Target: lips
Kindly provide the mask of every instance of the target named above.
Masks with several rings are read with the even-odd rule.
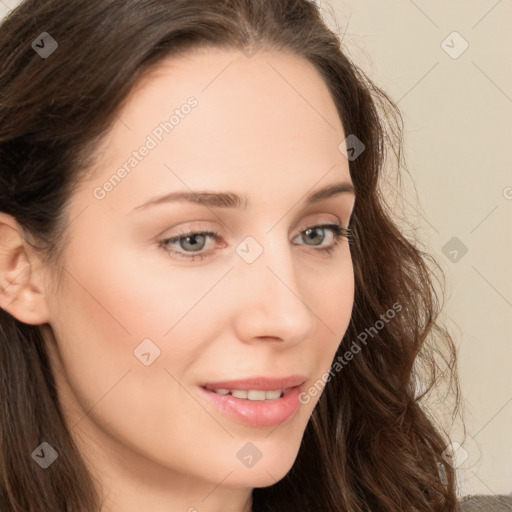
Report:
[[[294,416],[300,405],[298,397],[307,378],[299,374],[282,378],[256,377],[226,381],[207,382],[200,385],[201,395],[220,412],[239,422],[256,427],[265,427],[277,425]]]
[[[209,382],[200,384],[200,387],[212,390],[218,389],[239,390],[257,390],[270,391],[279,389],[283,390],[301,385],[308,379],[301,375],[293,375],[281,378],[261,377],[254,377],[243,379],[224,381]]]

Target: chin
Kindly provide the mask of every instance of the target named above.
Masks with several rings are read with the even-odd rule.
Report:
[[[285,471],[280,468],[276,468],[273,472],[271,468],[262,468],[257,471],[254,467],[252,471],[237,470],[232,473],[226,483],[229,481],[229,485],[233,487],[246,488],[260,488],[272,486],[285,477],[291,468],[293,464],[290,464]]]
[[[251,466],[246,467],[241,463],[233,472],[229,478],[229,485],[240,487],[267,487],[276,483],[287,475],[295,462],[299,446],[289,446],[290,450],[283,450],[281,444],[274,447],[268,445],[267,451],[263,448],[261,458]]]

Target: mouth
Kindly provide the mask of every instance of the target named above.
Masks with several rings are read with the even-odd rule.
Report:
[[[279,389],[266,391],[265,390],[253,389],[246,390],[244,389],[233,389],[233,390],[221,388],[219,389],[215,389],[203,388],[223,396],[230,395],[236,398],[255,401],[272,400],[278,399],[283,397],[285,393],[289,391],[294,388],[288,388],[284,390]]]
[[[307,378],[302,376],[292,376],[280,379],[259,377],[241,380],[210,383],[204,383],[199,386],[202,396],[218,411],[232,420],[255,427],[268,427],[278,425],[296,415],[300,405],[298,397]]]

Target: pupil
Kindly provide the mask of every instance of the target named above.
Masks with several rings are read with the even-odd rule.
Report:
[[[204,236],[200,235],[191,235],[186,237],[185,238],[185,244],[191,243],[190,244],[192,249],[197,249],[198,242],[197,241],[193,241],[198,237],[200,237],[204,238]],[[192,242],[188,242],[191,240],[192,240]],[[199,245],[201,245],[200,242]]]
[[[322,229],[320,228],[313,228],[307,230],[308,236],[309,239],[313,241],[314,241],[315,236],[309,236],[316,231],[318,235],[318,232]],[[320,244],[322,240],[322,237],[319,238],[318,243],[314,244],[316,245]]]

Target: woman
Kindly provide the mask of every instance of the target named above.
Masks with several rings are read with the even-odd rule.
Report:
[[[397,226],[381,188],[385,165],[401,163],[401,117],[394,104],[342,53],[338,39],[324,24],[314,2],[305,0],[125,0],[26,0],[5,19],[0,32],[0,184],[1,506],[5,511],[294,511],[457,511],[455,471],[447,454],[450,441],[419,400],[439,381],[439,355],[445,358],[457,409],[458,394],[454,343],[436,320],[441,307],[430,273],[439,268]]]

